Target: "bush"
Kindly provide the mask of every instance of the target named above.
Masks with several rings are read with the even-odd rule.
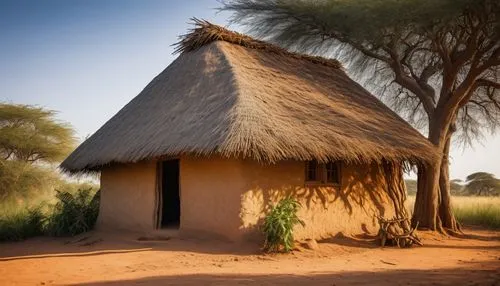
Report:
[[[100,192],[95,193],[90,189],[82,189],[84,190],[79,190],[74,194],[67,192],[63,192],[57,191],[56,197],[58,201],[54,206],[53,211],[48,220],[47,230],[48,234],[55,236],[73,236],[90,230],[94,227],[99,211],[99,198]]]
[[[53,170],[45,167],[12,160],[6,160],[0,159],[0,200],[3,202],[10,199],[25,199],[44,193],[52,193],[54,187],[60,184],[61,180],[58,174]]]
[[[43,234],[45,219],[41,207],[30,209],[26,209],[4,215],[3,217],[0,217],[0,241],[18,241],[23,240],[30,237],[41,235]]]
[[[275,207],[274,206],[264,220],[263,231],[266,237],[264,247],[264,251],[269,252],[279,252],[282,246],[285,252],[288,252],[293,249],[294,244],[293,229],[295,225],[300,224],[304,227],[304,222],[297,217],[297,212],[301,204],[289,196],[279,202]]]
[[[19,241],[27,238],[45,234],[56,236],[73,236],[91,230],[95,224],[99,210],[99,205],[100,191],[95,192],[90,188],[76,191],[75,193],[57,191],[56,196],[56,204],[50,205],[44,202],[40,202],[34,207],[28,206],[25,202],[5,201],[0,206],[0,241]]]

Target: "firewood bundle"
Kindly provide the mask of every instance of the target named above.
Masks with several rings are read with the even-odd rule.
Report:
[[[400,218],[386,219],[382,217],[377,217],[379,222],[380,228],[378,234],[378,238],[380,242],[381,247],[383,247],[387,244],[392,244],[393,246],[397,246],[401,248],[406,247],[410,247],[414,244],[418,245],[423,246],[423,245],[420,239],[417,235],[416,230],[418,226],[418,221],[414,228],[411,228],[410,222],[408,218]]]

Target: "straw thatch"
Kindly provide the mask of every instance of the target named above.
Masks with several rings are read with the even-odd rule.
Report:
[[[76,149],[61,165],[63,169],[73,172],[97,170],[104,165],[115,163],[133,162],[166,156],[176,156],[182,154],[210,155],[215,154],[228,157],[248,158],[268,162],[289,159],[306,160],[313,159],[324,160],[339,159],[350,161],[379,161],[383,159],[416,162],[432,160],[437,154],[432,145],[420,134],[377,99],[348,77],[336,61],[295,54],[274,46],[205,22],[198,22],[197,28],[183,38],[176,49],[182,54],[162,72],[139,94],[94,134]]]

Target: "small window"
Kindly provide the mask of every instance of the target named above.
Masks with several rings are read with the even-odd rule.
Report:
[[[314,160],[306,162],[306,181],[318,181],[318,164],[316,160]]]
[[[325,164],[319,163],[316,160],[306,161],[305,168],[305,181],[310,183],[319,184],[331,184],[338,185],[341,183],[340,166],[340,162],[329,162]]]
[[[330,162],[326,164],[326,173],[327,183],[340,184],[340,180],[339,163],[337,162]]]

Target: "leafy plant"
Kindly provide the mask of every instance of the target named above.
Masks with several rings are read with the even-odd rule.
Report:
[[[63,192],[57,191],[56,197],[58,201],[54,206],[53,212],[49,219],[47,230],[49,234],[56,236],[72,236],[91,230],[95,224],[99,210],[99,198],[100,192],[94,193],[91,188],[78,190],[74,195],[68,192]]]
[[[293,249],[294,244],[293,230],[294,226],[298,224],[305,225],[303,221],[298,218],[297,213],[301,206],[299,202],[290,197],[287,197],[274,206],[265,218],[264,224],[262,229],[266,237],[264,247],[265,252],[279,252],[282,246],[285,252],[288,252]]]
[[[42,212],[41,207],[31,209],[27,209],[6,215],[0,218],[0,241],[18,241],[23,240],[27,238],[35,236],[42,235],[45,222],[46,219]]]

